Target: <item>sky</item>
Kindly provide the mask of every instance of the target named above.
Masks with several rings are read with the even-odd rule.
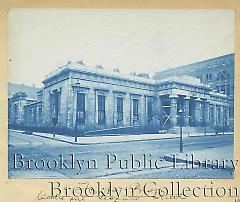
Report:
[[[159,71],[191,63],[234,52],[234,22],[235,15],[233,10],[204,10],[184,9],[180,10],[156,9],[32,9],[16,8],[9,11],[9,81],[14,83],[30,85],[42,86],[42,81],[46,75],[70,61],[84,60],[87,65],[94,66],[101,63],[104,69],[110,70],[117,67],[124,73],[137,72],[143,72],[152,74]]]

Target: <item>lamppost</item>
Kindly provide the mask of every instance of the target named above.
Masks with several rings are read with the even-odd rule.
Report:
[[[56,117],[52,117],[53,129],[53,138],[55,138],[56,132],[55,130],[57,122],[57,118]]]
[[[182,131],[183,123],[183,113],[184,113],[182,109],[179,110],[179,114],[180,122],[179,120],[180,126],[180,153],[183,153],[183,135]]]
[[[206,121],[204,119],[204,133],[205,137],[207,133],[207,127],[206,129],[207,125],[206,127]]]
[[[223,136],[225,133],[226,128],[227,122],[226,124],[227,117],[226,119],[226,114],[227,113],[223,112],[223,122],[222,120],[223,124]]]
[[[206,137],[206,130],[207,132],[206,124],[205,117],[204,117],[200,119],[201,126],[205,127],[204,128],[204,134]]]
[[[77,142],[77,138],[78,126],[78,113],[77,111],[76,119],[75,128],[75,132],[74,136],[75,138],[75,142]]]
[[[74,139],[76,139],[73,141],[77,142],[77,138],[78,124],[78,120],[76,118],[75,129]]]

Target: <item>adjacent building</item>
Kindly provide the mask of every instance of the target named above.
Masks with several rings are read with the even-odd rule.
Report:
[[[10,125],[23,125],[25,124],[24,115],[25,114],[24,107],[27,105],[35,102],[35,100],[28,98],[27,94],[24,92],[19,92],[8,98],[8,120]]]

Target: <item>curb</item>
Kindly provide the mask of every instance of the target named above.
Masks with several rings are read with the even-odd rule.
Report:
[[[56,134],[54,139],[53,134],[52,135],[51,133],[52,137],[50,137],[38,134],[34,132],[31,134],[25,134],[24,131],[15,131],[15,132],[27,135],[31,135],[44,138],[66,143],[78,145],[94,145],[98,144],[115,143],[131,142],[142,141],[147,141],[152,140],[154,141],[164,139],[171,139],[180,138],[178,137],[172,137],[158,138],[154,138],[150,139],[146,138],[144,139],[130,140],[114,141],[108,141],[93,143],[82,143],[73,141],[69,141],[61,139],[56,138],[57,134]],[[71,137],[74,139],[75,139],[75,137]]]
[[[161,138],[147,139],[135,140],[131,140],[115,141],[107,141],[103,142],[91,143],[87,143],[73,142],[65,140],[55,138],[51,137],[48,137],[37,134],[33,134],[33,136],[36,136],[49,139],[58,141],[72,144],[79,145],[96,145],[100,144],[113,143],[118,143],[129,142],[144,141],[154,140],[153,141],[164,139],[171,139],[180,138],[178,137]]]
[[[130,142],[143,141],[149,141],[153,140],[154,141],[164,139],[175,139],[180,137],[170,137],[160,138],[162,137],[147,139],[149,138],[142,139],[128,140],[124,140],[124,139],[120,141],[107,141],[92,143],[86,143],[76,142],[76,139],[79,137],[75,137],[67,136],[73,139],[73,141],[63,140],[65,139],[56,138],[56,136],[65,136],[56,134],[55,135],[55,139],[53,136],[54,134],[50,134],[52,135],[52,137],[47,136],[39,134],[38,134],[35,132],[31,133],[33,134],[26,134],[27,135],[31,135],[36,136],[53,140],[61,142],[70,143],[68,144],[83,145],[95,145],[99,144],[114,143]],[[194,135],[192,136],[187,136],[190,137],[204,137],[204,135]],[[18,133],[25,134],[23,131],[11,130]],[[212,135],[205,135],[208,136],[221,136],[224,134],[220,134],[216,135],[214,134]],[[228,135],[232,135],[230,134],[225,134]],[[94,136],[97,137],[101,137],[99,136]]]

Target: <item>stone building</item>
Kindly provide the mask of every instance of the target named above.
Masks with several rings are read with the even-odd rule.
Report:
[[[171,76],[177,76],[188,75],[193,76],[199,78],[201,82],[209,84],[212,89],[217,92],[226,94],[228,98],[229,111],[229,126],[231,130],[233,130],[234,122],[234,54],[222,55],[224,56],[217,57],[191,64],[174,68],[156,73],[154,79],[162,79]]]
[[[19,92],[8,98],[8,120],[10,125],[24,125],[25,120],[24,119],[24,107],[29,104],[35,102],[35,100],[28,98],[26,93],[24,92]]]
[[[153,79],[143,76],[121,74],[120,71],[105,71],[104,68],[86,66],[83,62],[69,62],[66,66],[60,67],[54,72],[48,75],[43,81],[44,86],[38,93],[38,99],[32,102],[22,101],[22,118],[20,122],[26,127],[43,128],[51,128],[66,129],[79,132],[109,130],[120,128],[140,127],[155,131],[166,130],[173,132],[181,125],[191,131],[194,129],[216,130],[218,128],[227,128],[229,124],[229,108],[227,96],[223,93],[212,90],[209,84],[202,83],[200,78],[185,75],[166,77],[162,79]],[[16,99],[13,97],[8,100],[13,106]],[[21,100],[27,100],[27,96],[21,96]],[[11,124],[15,122],[10,118]]]

